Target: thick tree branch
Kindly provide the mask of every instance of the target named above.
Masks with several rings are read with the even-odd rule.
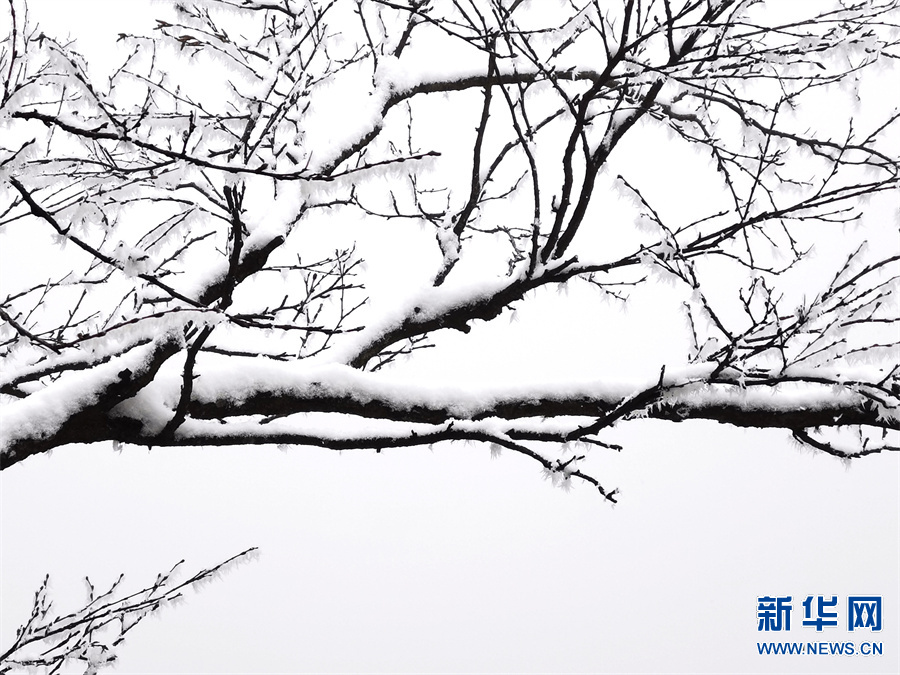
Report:
[[[86,372],[68,373],[55,382],[24,400],[15,402],[4,409],[2,429],[0,429],[0,471],[34,454],[70,443],[90,442],[110,434],[113,423],[109,411],[122,401],[132,397],[151,382],[165,361],[182,349],[182,340],[174,334],[168,334],[149,345],[136,347],[128,352]]]

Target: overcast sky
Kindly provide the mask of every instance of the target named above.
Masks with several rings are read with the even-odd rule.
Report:
[[[493,672],[768,673],[897,673],[900,665],[900,456],[874,456],[850,464],[796,447],[786,432],[737,429],[704,422],[675,424],[646,421],[612,430],[605,440],[625,445],[624,453],[594,452],[587,465],[607,486],[621,488],[620,504],[613,508],[584,486],[565,492],[543,481],[535,463],[508,454],[492,460],[484,447],[451,444],[425,449],[336,453],[315,449],[279,450],[273,447],[171,449],[68,447],[23,461],[0,475],[0,647],[8,644],[29,611],[32,594],[47,572],[62,609],[82,599],[84,574],[103,585],[125,571],[130,589],[140,587],[182,557],[190,570],[212,564],[248,546],[259,546],[261,556],[131,632],[120,654],[119,673]],[[884,596],[881,657],[759,656],[758,640],[867,640],[840,627],[819,635],[807,627],[776,638],[757,632],[757,596],[793,595],[795,614],[806,595],[839,595],[842,611],[848,594]],[[48,34],[72,33],[88,55],[117,34],[147,24],[157,11],[141,0],[30,0],[34,18]],[[4,277],[14,276],[17,266],[37,264],[37,252],[15,250],[0,236]],[[527,345],[495,345],[469,370],[484,372],[486,362],[525,359]],[[584,364],[556,352],[556,373],[574,377]],[[553,351],[553,332],[535,333],[532,343]],[[601,336],[586,327],[580,342],[587,346]],[[421,372],[440,370],[441,363],[427,362]]]

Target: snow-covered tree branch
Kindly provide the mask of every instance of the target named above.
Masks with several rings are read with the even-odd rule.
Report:
[[[67,443],[109,442],[158,446],[280,443],[342,449],[423,446],[442,441],[475,441],[533,458],[558,481],[581,477],[613,500],[615,494],[579,467],[588,448],[616,448],[602,438],[609,427],[641,418],[711,420],[740,426],[775,427],[809,447],[848,458],[898,448],[900,393],[897,287],[900,276],[900,109],[879,91],[898,74],[900,1],[791,3],[733,0],[523,2],[519,0],[205,0],[164,6],[147,34],[119,34],[119,61],[89,64],[75,43],[48,36],[31,25],[24,0],[10,0],[0,59],[0,227],[5,267],[18,257],[30,262],[3,280],[0,467]],[[516,376],[462,388],[417,373],[421,358],[464,359],[493,339],[515,351],[525,328],[513,319],[561,301],[571,286],[579,312],[600,316],[599,350],[608,335],[647,331],[630,318],[641,302],[663,305],[650,348],[630,378],[586,368],[581,381],[564,383],[545,377],[549,352],[575,349],[556,336],[545,349],[521,351]],[[607,353],[610,363],[634,355]]]

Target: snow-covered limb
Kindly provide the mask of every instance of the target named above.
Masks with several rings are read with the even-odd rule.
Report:
[[[386,348],[403,340],[443,329],[452,329],[467,333],[471,330],[470,321],[491,321],[530,291],[554,282],[559,283],[580,273],[581,268],[573,268],[573,260],[540,268],[540,273],[526,274],[523,266],[511,277],[497,277],[476,283],[446,284],[426,288],[411,297],[392,315],[385,315],[381,321],[371,324],[354,341],[332,357],[360,369]],[[626,265],[629,261],[617,261],[608,268]]]
[[[103,425],[109,423],[108,412],[122,401],[132,397],[153,380],[162,364],[184,345],[179,333],[168,333],[149,344],[136,347],[122,355],[85,371],[74,371],[64,374],[52,384],[23,399],[4,405],[0,437],[0,467],[5,468],[37,452],[57,447],[62,443],[91,441]]]
[[[400,447],[454,439],[488,440],[487,427],[470,426],[474,423],[490,424],[489,430],[508,440],[566,442],[584,439],[613,424],[643,418],[677,421],[705,419],[733,425],[795,430],[860,425],[888,430],[900,430],[900,399],[888,389],[823,378],[761,377],[739,383],[710,378],[713,364],[692,367],[683,372],[664,373],[659,379],[613,385],[604,382],[522,387],[469,387],[465,391],[385,377],[338,365],[291,368],[249,361],[242,369],[228,363],[196,372],[181,424],[166,434],[180,386],[176,378],[160,378],[116,407],[90,411],[91,431],[70,425],[51,430],[43,408],[28,407],[24,401],[13,412],[18,432],[7,437],[6,466],[35,452],[76,440],[103,440],[150,445],[179,445],[280,443],[319,445],[335,449]],[[304,413],[327,413],[330,420],[328,428],[309,428]],[[556,426],[536,430],[533,421],[548,418],[561,420]],[[41,401],[55,393],[53,385],[42,392]],[[121,367],[110,363],[111,372]]]
[[[214,362],[198,369],[189,414],[196,419],[222,419],[252,415],[275,417],[310,412],[334,412],[376,419],[435,424],[452,420],[477,420],[495,417],[510,420],[531,417],[602,416],[647,391],[654,392],[618,416],[626,418],[637,414],[664,419],[711,419],[746,426],[790,428],[858,424],[898,428],[898,417],[876,410],[876,405],[897,410],[897,396],[882,388],[882,401],[857,383],[826,377],[757,376],[739,383],[725,378],[709,379],[715,364],[702,364],[679,371],[667,370],[661,379],[615,383],[602,381],[508,387],[472,385],[463,390],[436,382],[423,383],[337,365],[307,367],[269,364],[248,360],[241,368],[233,363]]]

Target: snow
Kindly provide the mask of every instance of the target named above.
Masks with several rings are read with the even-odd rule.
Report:
[[[121,240],[116,246],[110,257],[118,262],[122,271],[129,277],[134,277],[152,270],[156,267],[154,261],[139,248],[129,246]]]
[[[472,420],[502,404],[520,401],[542,401],[591,400],[603,405],[615,404],[627,397],[659,384],[659,375],[630,381],[608,382],[586,379],[579,382],[536,383],[532,386],[449,387],[442,383],[424,384],[414,378],[399,376],[389,372],[366,373],[342,364],[275,364],[256,359],[245,359],[243,364],[235,364],[234,360],[217,364],[211,357],[203,368],[198,365],[197,378],[194,387],[194,400],[201,405],[220,404],[230,406],[237,413],[249,405],[248,413],[252,414],[254,398],[275,396],[295,403],[301,411],[307,402],[323,399],[345,400],[360,405],[376,402],[400,414],[418,410],[445,411],[456,420]],[[680,369],[667,369],[662,380],[663,387],[683,388],[694,382],[702,381],[714,369],[714,364],[697,364]]]
[[[856,407],[862,404],[864,397],[850,388],[843,388],[836,393],[831,385],[802,382],[787,382],[774,386],[718,386],[699,383],[687,386],[665,395],[663,400],[667,403],[699,408],[733,404],[746,411],[762,411],[772,413],[795,411],[815,411],[845,407]]]
[[[401,62],[399,58],[389,55],[379,57],[377,68],[374,75],[374,82],[377,89],[390,92],[401,92],[410,91],[421,82],[421,76],[416,74],[408,61]]]
[[[142,434],[150,438],[155,436],[161,432],[172,418],[174,409],[177,404],[177,398],[180,391],[181,381],[178,375],[170,372],[167,377],[161,373],[148,386],[143,388],[134,396],[120,403],[112,409],[110,415],[114,418],[125,418],[139,421],[142,426]]]
[[[440,317],[456,308],[470,306],[489,298],[511,283],[514,278],[499,276],[489,279],[470,279],[462,281],[449,277],[445,283],[438,287],[409,288],[405,298],[399,295],[395,298],[393,307],[385,309],[378,318],[371,321],[364,330],[322,355],[323,359],[334,362],[350,363],[359,351],[376,341],[382,336],[407,322],[411,324],[424,323]]]
[[[56,433],[75,415],[96,405],[109,387],[122,379],[120,373],[127,369],[133,374],[146,370],[150,357],[158,347],[157,343],[137,347],[123,355],[88,370],[65,373],[54,383],[22,400],[18,400],[4,406],[0,439],[0,452],[5,454],[15,442],[27,439],[46,439]],[[173,336],[165,336],[159,340],[170,340]]]

